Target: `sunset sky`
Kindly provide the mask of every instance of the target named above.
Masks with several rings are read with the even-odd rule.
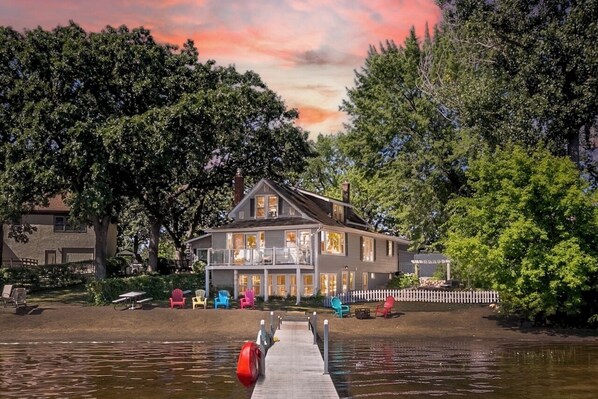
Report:
[[[440,11],[433,0],[77,0],[0,0],[0,25],[12,27],[17,30],[32,29],[38,26],[48,29],[74,21],[88,31],[99,31],[108,25],[116,27],[124,24],[131,28],[141,26],[150,29],[157,41],[180,45],[190,37],[199,49],[201,61],[213,59],[220,65],[234,64],[239,71],[252,70],[258,73],[269,87],[279,94],[288,106],[300,110],[300,126],[310,131],[312,139],[319,133],[329,134],[341,130],[346,118],[338,109],[346,93],[346,88],[353,86],[354,71],[362,66],[370,44],[376,45],[390,38],[401,45],[411,26],[415,26],[418,37],[423,34],[426,21],[431,29],[440,19]]]

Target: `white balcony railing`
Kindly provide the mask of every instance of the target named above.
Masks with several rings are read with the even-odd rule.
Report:
[[[209,266],[234,265],[312,265],[311,252],[309,249],[295,248],[251,248],[247,249],[209,249]]]

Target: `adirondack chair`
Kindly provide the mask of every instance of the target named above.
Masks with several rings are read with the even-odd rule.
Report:
[[[255,299],[254,292],[253,290],[246,290],[245,292],[245,296],[240,301],[240,305],[241,309],[243,309],[247,307],[253,307],[255,303]]]
[[[220,290],[219,292],[218,290],[218,295],[215,299],[214,304],[216,309],[220,306],[221,306],[225,308],[229,308],[230,304],[230,294],[228,291],[224,290]]]
[[[350,313],[350,309],[349,305],[343,305],[341,301],[338,297],[334,297],[333,299],[332,297],[331,305],[334,311],[334,314],[340,317],[341,318],[345,315],[349,315]]]
[[[207,299],[205,295],[205,290],[201,289],[197,289],[199,290],[196,290],[196,296],[192,298],[192,302],[193,308],[194,309],[198,306],[203,305],[204,309],[207,307]]]
[[[12,301],[15,307],[18,308],[22,306],[27,306],[26,297],[26,292],[27,292],[25,288],[14,288],[12,292]]]
[[[383,315],[385,317],[390,316],[395,302],[395,300],[393,296],[388,296],[383,304],[379,304],[376,306],[375,317],[379,314]]]
[[[170,304],[170,308],[172,309],[176,306],[181,307],[179,308],[184,308],[186,298],[185,298],[182,290],[177,288],[178,289],[173,290],[170,299],[169,297]]]
[[[5,308],[7,304],[11,304],[13,303],[13,299],[11,295],[12,293],[12,289],[13,285],[4,285],[2,293],[2,300]]]

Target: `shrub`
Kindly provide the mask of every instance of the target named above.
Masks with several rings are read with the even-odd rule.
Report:
[[[157,300],[165,300],[169,298],[173,289],[177,288],[194,291],[197,289],[202,288],[205,284],[203,277],[193,274],[173,274],[168,276],[152,275],[146,275],[122,278],[110,278],[103,280],[93,280],[86,285],[90,303],[97,305],[103,305],[108,304],[113,300],[117,298],[119,294],[130,291],[145,291],[147,296]]]
[[[387,287],[389,289],[399,289],[416,287],[419,285],[419,281],[416,275],[411,273],[402,273],[398,276],[395,276],[388,282]]]

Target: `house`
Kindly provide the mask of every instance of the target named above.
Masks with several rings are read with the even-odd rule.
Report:
[[[61,196],[55,196],[49,200],[48,206],[43,207],[37,206],[30,212],[22,216],[22,223],[30,225],[36,229],[28,237],[28,241],[24,243],[16,242],[8,237],[8,226],[4,225],[2,263],[6,265],[15,264],[34,264],[43,265],[90,260],[95,259],[95,233],[93,227],[80,223],[72,223],[69,219],[69,208],[64,202]],[[107,255],[112,257],[116,253],[117,233],[116,226],[111,224],[108,235],[108,248]]]
[[[399,261],[408,262],[413,256],[406,251],[410,242],[401,238],[373,232],[350,204],[350,183],[343,183],[343,200],[337,200],[263,179],[243,196],[243,179],[239,175],[235,179],[235,206],[229,213],[231,223],[209,230],[207,234],[189,241],[189,245],[196,259],[206,259],[206,291],[211,286],[233,288],[235,298],[246,289],[253,289],[256,295],[263,296],[267,302],[269,296],[297,296],[297,302],[304,296],[312,296],[319,292],[327,297],[351,290],[365,290],[384,287],[399,269]]]

